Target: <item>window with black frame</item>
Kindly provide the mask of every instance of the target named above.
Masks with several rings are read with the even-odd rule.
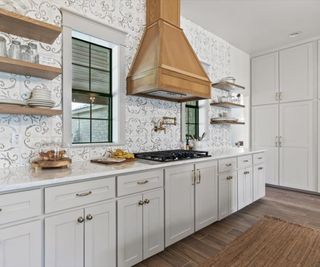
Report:
[[[72,140],[73,144],[102,143],[108,143],[112,142],[112,53],[112,49],[99,45],[75,38],[72,38]]]
[[[186,114],[186,136],[187,138],[192,135],[193,136],[197,138],[199,135],[199,102],[197,101],[189,101],[191,102],[187,102],[185,106]]]

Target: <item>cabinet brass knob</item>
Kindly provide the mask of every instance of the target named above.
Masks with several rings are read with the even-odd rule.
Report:
[[[144,206],[144,201],[140,200],[138,203],[138,205],[142,206],[143,204]]]
[[[86,219],[90,221],[91,220],[93,219],[93,216],[90,214],[89,213],[86,217]]]
[[[92,191],[88,191],[90,192],[81,193],[77,193],[76,196],[79,197],[83,197],[88,196],[92,194]]]
[[[77,219],[78,223],[83,223],[84,222],[84,218],[82,217],[80,217]]]
[[[263,167],[259,167],[258,170],[263,170]]]
[[[150,200],[149,199],[145,199],[144,202],[144,204],[149,204],[150,202]]]

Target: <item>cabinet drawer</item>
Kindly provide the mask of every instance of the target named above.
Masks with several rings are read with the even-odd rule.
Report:
[[[78,206],[90,204],[90,203],[105,200],[110,199],[115,197],[115,178],[106,178],[97,180],[72,184],[58,186],[54,187],[50,187],[45,189],[45,212],[47,213],[66,209]]]
[[[252,165],[252,155],[248,155],[244,156],[238,157],[238,169],[242,169],[251,167]]]
[[[237,165],[236,158],[227,158],[229,159],[225,159],[219,160],[219,173],[228,171],[232,171],[236,169],[237,168],[236,163]]]
[[[156,188],[164,186],[163,185],[163,170],[161,169],[157,170],[145,172],[126,175],[120,176],[118,176],[118,180],[117,187],[118,196],[121,196],[135,193],[147,190]]]
[[[255,154],[253,155],[253,159],[254,165],[256,165],[261,164],[265,162],[265,157],[264,153],[257,153],[259,154]]]
[[[41,191],[39,188],[38,190],[34,190],[22,192],[5,194],[0,196],[0,224],[4,224],[10,222],[33,217],[41,215],[42,211],[42,196]]]

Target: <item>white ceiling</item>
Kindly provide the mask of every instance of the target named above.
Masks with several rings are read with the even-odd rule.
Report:
[[[251,54],[267,51],[299,41],[309,39],[315,37],[320,36],[320,0],[181,0],[182,6],[182,15],[224,39],[233,45]],[[303,31],[297,38],[288,38],[289,33]]]

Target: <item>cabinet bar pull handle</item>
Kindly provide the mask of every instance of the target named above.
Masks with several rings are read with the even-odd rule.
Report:
[[[141,199],[138,203],[139,207],[140,206],[144,205],[144,201],[142,200]]]
[[[231,167],[233,165],[230,163],[225,165],[227,167]]]
[[[263,170],[263,167],[259,167],[258,170]]]
[[[77,193],[76,196],[79,197],[83,197],[88,196],[92,194],[92,191],[88,191],[90,192],[81,193]]]
[[[149,199],[145,199],[144,202],[144,204],[149,204],[150,202],[150,200]]]
[[[245,171],[244,173],[245,175],[251,173],[249,171]]]
[[[138,186],[139,185],[143,185],[148,183],[150,181],[147,180],[143,180],[145,181],[137,181]]]
[[[225,179],[229,180],[233,179],[233,176],[229,176]]]
[[[93,216],[90,214],[86,216],[86,219],[90,221],[91,220],[93,219]]]
[[[192,170],[192,185],[195,185],[196,177],[195,170]]]
[[[249,160],[243,160],[243,162],[249,162]]]
[[[2,212],[2,208],[0,208],[0,212]]]
[[[264,158],[262,157],[258,157],[259,160],[262,160]]]
[[[278,136],[276,136],[275,139],[275,147],[278,147]]]
[[[197,184],[200,184],[201,182],[201,171],[198,169],[197,168],[198,176]]]
[[[77,220],[78,223],[83,223],[84,222],[84,218],[83,217],[79,217]]]

